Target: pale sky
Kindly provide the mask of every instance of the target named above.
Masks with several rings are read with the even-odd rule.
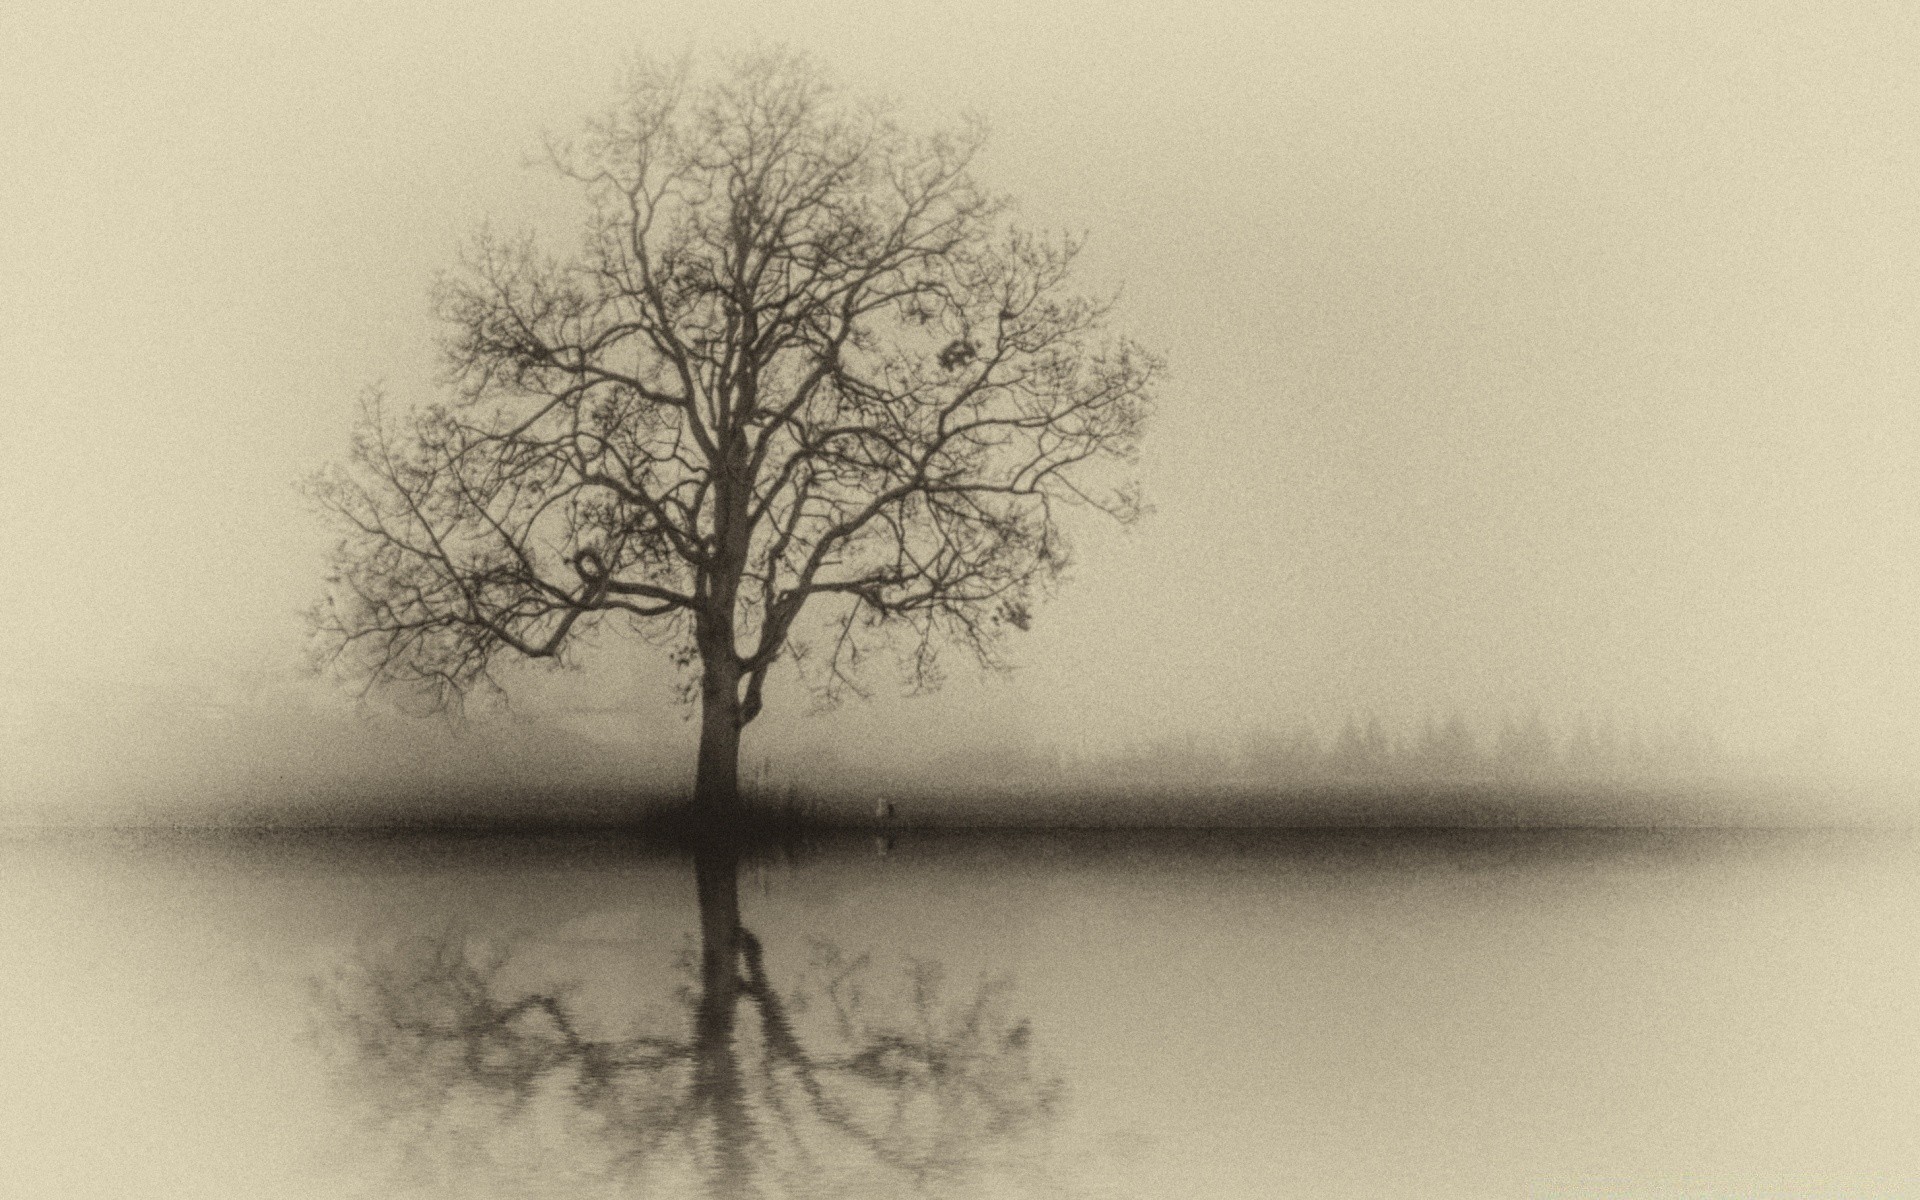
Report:
[[[480,223],[562,222],[571,195],[522,160],[612,99],[627,58],[783,42],[816,54],[853,92],[890,95],[922,126],[980,112],[995,130],[981,176],[1019,198],[1030,223],[1087,232],[1086,284],[1125,287],[1120,325],[1171,360],[1142,475],[1157,515],[1126,535],[1085,527],[1075,579],[1012,650],[1013,679],[981,682],[958,660],[946,695],[902,705],[883,675],[879,704],[808,725],[790,693],[764,720],[769,746],[800,737],[979,737],[1015,725],[1044,742],[1108,744],[1374,711],[1397,723],[1458,709],[1484,722],[1520,710],[1703,722],[1734,745],[1778,746],[1825,727],[1859,759],[1913,762],[1920,667],[1920,11],[1903,4],[1236,3],[572,3],[559,10],[487,2],[64,4],[13,4],[0,57],[0,352],[0,561],[0,698],[18,706],[86,704],[299,661],[300,611],[319,593],[324,540],[294,484],[345,447],[358,392],[378,380],[402,400],[433,396],[432,279]],[[669,673],[640,661],[560,687],[651,703],[667,696]]]

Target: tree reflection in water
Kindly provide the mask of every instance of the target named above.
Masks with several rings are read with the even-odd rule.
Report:
[[[896,996],[882,999],[868,984],[867,959],[820,948],[807,984],[783,996],[768,977],[762,943],[739,922],[736,848],[707,848],[695,856],[701,931],[698,967],[681,994],[688,1033],[594,1038],[560,990],[514,992],[499,980],[509,955],[454,933],[364,950],[316,986],[317,1029],[385,1161],[376,1168],[387,1184],[429,1194],[605,1197],[704,1192],[713,1197],[959,1194],[978,1188],[1032,1190],[1044,1182],[1036,1142],[1058,1106],[1059,1082],[1036,1070],[1026,1021],[1008,1017],[1004,982],[984,982],[964,1002],[943,997],[938,967],[916,963]]]

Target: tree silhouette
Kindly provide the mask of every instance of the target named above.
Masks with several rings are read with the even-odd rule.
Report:
[[[1369,715],[1364,730],[1355,717],[1348,717],[1332,749],[1332,759],[1336,770],[1343,776],[1358,779],[1378,780],[1392,763],[1392,748],[1378,717]]]
[[[983,138],[978,125],[913,137],[875,108],[844,101],[804,59],[762,52],[704,84],[684,70],[639,69],[623,101],[574,140],[550,144],[550,163],[585,195],[586,235],[576,255],[552,258],[533,242],[483,235],[440,297],[451,400],[400,416],[371,394],[348,463],[315,479],[315,499],[342,531],[328,595],[313,615],[323,657],[362,679],[444,707],[484,683],[501,655],[565,660],[595,626],[625,627],[669,650],[702,714],[695,797],[710,818],[737,812],[739,732],[761,712],[768,670],[787,657],[827,700],[862,688],[861,664],[891,643],[915,687],[937,683],[940,648],[957,643],[988,665],[1066,563],[1062,509],[1086,506],[1127,521],[1140,509],[1122,466],[1135,455],[1158,365],[1151,355],[1104,332],[1110,306],[1069,289],[1078,245],[1009,226],[1006,201],[977,186],[969,169]]]
[[[1554,769],[1557,760],[1555,739],[1537,708],[1529,712],[1524,720],[1516,720],[1510,715],[1503,721],[1495,751],[1496,765],[1503,774],[1536,780]]]
[[[1417,753],[1420,768],[1433,778],[1455,780],[1471,777],[1480,767],[1479,752],[1471,729],[1462,715],[1456,712],[1449,715],[1444,723],[1438,723],[1429,715],[1424,723]]]

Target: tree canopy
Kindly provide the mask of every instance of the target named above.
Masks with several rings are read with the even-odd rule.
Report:
[[[1009,221],[1009,201],[980,187],[970,172],[985,133],[977,122],[923,135],[906,131],[881,107],[847,100],[806,60],[779,52],[749,55],[708,80],[685,68],[638,67],[619,103],[573,138],[548,142],[548,161],[585,199],[585,235],[572,253],[555,256],[537,237],[481,234],[438,293],[449,396],[405,412],[370,393],[348,462],[316,477],[312,493],[342,531],[328,594],[313,616],[324,656],[364,680],[444,706],[484,682],[502,654],[564,660],[586,630],[614,620],[670,651],[703,715],[700,793],[723,804],[736,790],[737,733],[761,711],[766,674],[784,656],[827,698],[861,688],[861,664],[891,643],[915,685],[935,683],[940,649],[957,644],[989,664],[1067,563],[1063,510],[1086,507],[1127,522],[1141,510],[1126,467],[1137,451],[1159,361],[1106,329],[1111,303],[1071,289],[1078,241],[1038,235]]]

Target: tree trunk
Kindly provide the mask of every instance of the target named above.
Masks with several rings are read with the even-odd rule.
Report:
[[[742,814],[738,772],[740,733],[739,671],[729,658],[712,654],[703,668],[701,735],[695,787],[695,810],[716,831],[737,824]]]
[[[715,464],[715,559],[704,578],[705,607],[696,625],[696,642],[702,664],[702,728],[695,788],[695,811],[711,832],[738,833],[743,814],[738,777],[739,740],[743,724],[740,691],[741,671],[735,645],[735,602],[747,554],[750,529],[744,506],[749,490],[738,486],[735,478],[744,459],[746,444],[735,434],[724,441],[725,456]]]

